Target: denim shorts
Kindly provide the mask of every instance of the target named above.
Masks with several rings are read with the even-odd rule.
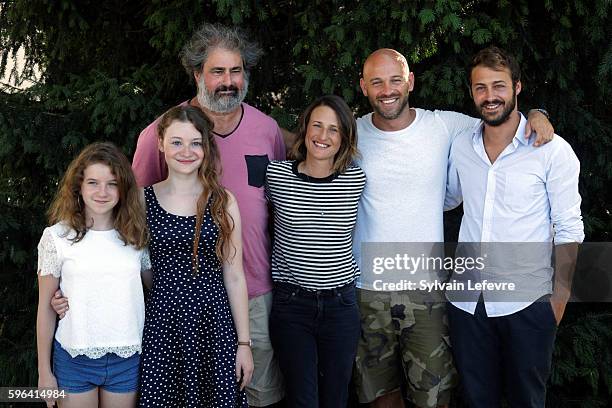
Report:
[[[59,388],[64,389],[69,393],[83,393],[99,387],[109,392],[118,393],[126,393],[138,391],[140,354],[137,353],[127,358],[120,357],[113,353],[109,353],[97,359],[92,359],[83,355],[79,355],[73,358],[67,351],[63,349],[58,341],[54,339],[53,350],[53,371],[58,383]]]

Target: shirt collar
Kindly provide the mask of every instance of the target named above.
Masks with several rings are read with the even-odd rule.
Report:
[[[527,120],[521,112],[519,112],[520,118],[520,122],[512,141],[512,143],[516,148],[520,144],[527,146],[532,138],[525,138],[525,129],[527,122]],[[479,124],[475,129],[472,136],[473,143],[479,143],[483,136],[484,122],[481,120]]]

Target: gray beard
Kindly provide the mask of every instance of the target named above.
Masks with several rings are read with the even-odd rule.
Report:
[[[227,97],[217,97],[214,92],[210,92],[205,86],[203,75],[198,83],[198,87],[197,100],[200,105],[201,106],[213,112],[222,113],[226,113],[231,112],[237,109],[243,101],[248,91],[248,77],[245,75],[243,88],[238,90],[238,92],[235,96]]]

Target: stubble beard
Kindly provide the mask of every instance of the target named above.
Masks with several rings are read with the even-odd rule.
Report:
[[[491,118],[488,117],[483,113],[484,105],[492,101],[485,101],[476,107],[479,116],[483,121],[487,125],[495,127],[503,124],[508,121],[510,117],[516,106],[516,89],[513,89],[512,99],[511,97],[510,103],[506,103],[506,101],[502,100],[501,101],[504,107],[501,113],[497,117]],[[496,100],[492,102],[496,102]]]
[[[376,99],[370,100],[370,104],[377,115],[381,117],[386,120],[394,120],[400,117],[401,115],[408,106],[409,99],[409,95],[403,96],[405,97],[400,96],[400,105],[397,110],[391,112],[387,112],[383,111],[380,107],[381,102],[377,103]]]

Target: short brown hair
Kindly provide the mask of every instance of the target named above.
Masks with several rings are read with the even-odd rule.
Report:
[[[471,75],[474,68],[480,65],[498,71],[505,69],[509,69],[513,85],[515,85],[521,78],[520,68],[515,58],[509,53],[495,46],[490,46],[479,51],[473,58],[468,68],[468,81],[471,86]]]
[[[307,153],[305,139],[311,115],[315,108],[322,106],[326,106],[332,109],[338,118],[341,138],[341,145],[338,152],[334,158],[333,171],[340,173],[345,172],[358,154],[357,145],[357,131],[355,118],[352,112],[346,103],[341,97],[334,95],[324,95],[317,99],[307,107],[300,117],[298,125],[297,138],[292,151],[294,158],[299,162],[306,159]]]

